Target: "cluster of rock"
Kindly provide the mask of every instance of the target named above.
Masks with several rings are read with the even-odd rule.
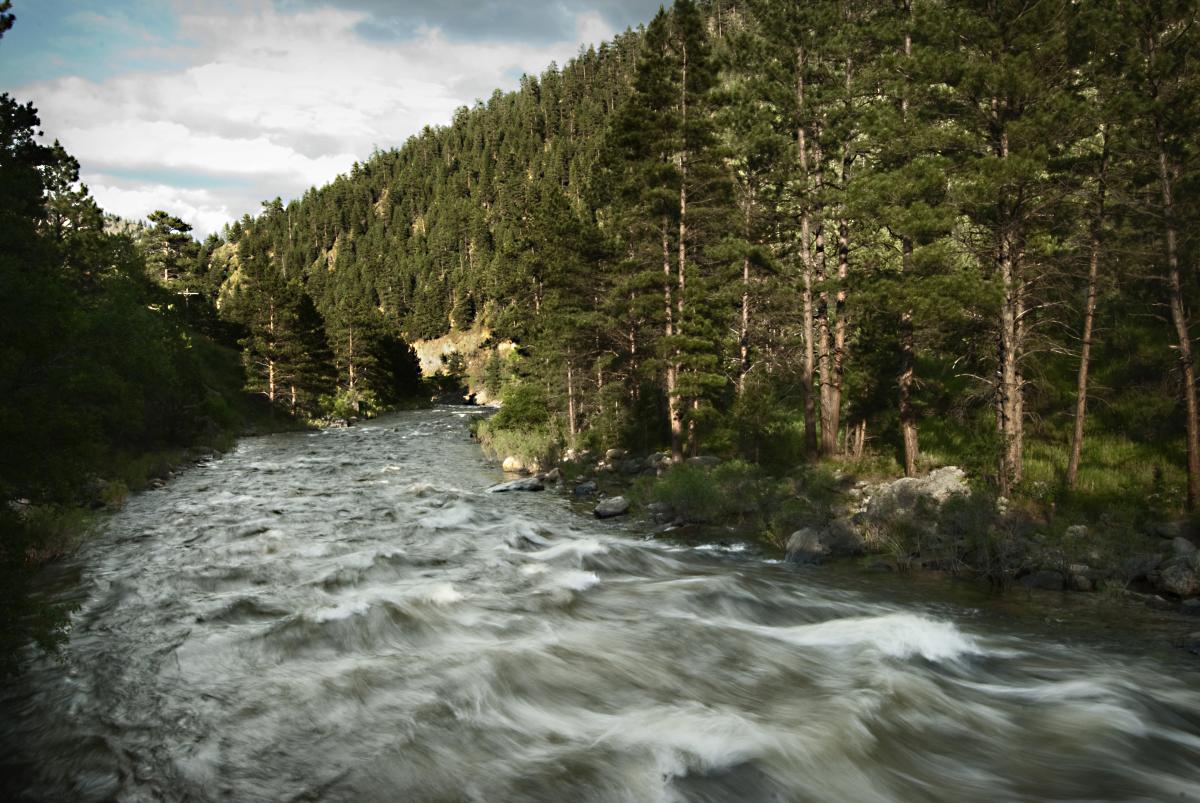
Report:
[[[916,527],[931,527],[935,525],[938,511],[952,497],[970,494],[965,472],[957,467],[951,466],[934,470],[923,477],[909,477],[877,484],[857,483],[847,494],[849,504],[841,514],[819,527],[805,527],[791,534],[786,548],[788,561],[804,563],[818,563],[828,558],[860,555],[879,548],[879,531],[900,523]]]
[[[661,476],[674,464],[668,452],[655,452],[643,457],[633,456],[623,449],[613,448],[600,454],[587,450],[577,451],[569,448],[562,456],[562,464],[570,464],[579,470],[571,473],[591,477],[574,485],[571,490],[572,496],[578,499],[597,497],[597,502],[593,510],[595,517],[604,519],[627,515],[632,505],[624,495],[605,496],[601,485],[609,487],[640,476]],[[549,483],[562,487],[563,475],[559,467],[543,473],[538,463],[510,455],[501,460],[501,469],[507,473],[522,475],[519,479],[510,480],[491,487],[488,492],[529,491],[543,491]],[[691,465],[710,467],[719,464],[719,458],[704,455],[687,458],[686,462]],[[653,503],[647,506],[647,511],[656,521],[667,515],[663,505]]]
[[[988,563],[984,570],[994,579],[1031,589],[1089,591],[1111,588],[1130,591],[1156,607],[1175,608],[1177,598],[1185,612],[1200,614],[1200,554],[1195,541],[1197,534],[1187,521],[1156,525],[1144,539],[1142,549],[1122,561],[1083,525],[1070,526],[1060,538],[1040,537],[1034,522],[1011,510],[1000,499],[983,516],[957,521],[946,506],[951,499],[969,500],[970,491],[965,473],[957,467],[945,467],[918,478],[908,478],[872,485],[858,483],[847,492],[848,505],[827,523],[795,530],[787,544],[787,559],[798,563],[818,563],[830,558],[883,552],[914,565],[937,568],[967,568],[973,564]]]

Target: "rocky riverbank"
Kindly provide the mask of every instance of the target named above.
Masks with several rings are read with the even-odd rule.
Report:
[[[752,469],[742,464],[737,470],[712,456],[692,457],[677,466],[662,452],[639,457],[614,448],[601,455],[568,451],[554,468],[544,473],[511,457],[502,461],[503,470],[521,477],[491,489],[498,492],[552,489],[589,502],[595,517],[642,516],[657,534],[685,537],[690,532],[720,527],[797,563],[817,564],[835,560],[856,560],[872,570],[899,572],[929,570],[976,578],[999,588],[1018,587],[1047,591],[1098,593],[1125,598],[1158,609],[1200,615],[1200,534],[1190,521],[1148,523],[1141,532],[1108,532],[1101,526],[1040,520],[1022,507],[973,488],[965,472],[955,466],[940,467],[923,476],[870,482],[834,471],[831,479],[779,483],[762,516],[719,515],[723,507],[707,505],[705,496],[739,493]],[[698,486],[681,502],[660,490],[677,482],[676,473],[687,473],[687,483]]]

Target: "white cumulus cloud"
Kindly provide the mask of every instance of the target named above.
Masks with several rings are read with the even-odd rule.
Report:
[[[179,18],[180,55],[188,65],[166,72],[131,72],[96,81],[78,75],[21,87],[15,95],[36,102],[48,137],[58,138],[81,161],[83,176],[102,207],[127,217],[141,217],[159,206],[186,219],[202,234],[257,208],[260,199],[296,197],[309,187],[327,182],[378,147],[395,147],[426,125],[447,124],[455,108],[489,97],[495,88],[512,89],[520,72],[539,73],[553,60],[561,64],[576,53],[581,43],[599,42],[614,33],[602,17],[591,11],[577,14],[575,39],[546,45],[506,41],[451,40],[438,29],[420,29],[409,40],[368,42],[354,31],[366,16],[361,12],[325,8],[287,14],[261,4],[233,12],[186,13]]]

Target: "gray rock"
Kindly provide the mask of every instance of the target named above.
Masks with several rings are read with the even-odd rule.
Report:
[[[1165,539],[1172,540],[1179,537],[1186,537],[1192,533],[1193,528],[1190,521],[1186,519],[1181,519],[1168,522],[1161,522],[1155,525],[1152,529],[1153,534]]]
[[[1016,579],[1016,583],[1023,587],[1032,589],[1062,591],[1064,587],[1064,576],[1057,571],[1049,570],[1038,570]]]
[[[851,556],[864,554],[866,543],[862,535],[850,517],[840,517],[830,522],[822,531],[822,538],[830,549],[832,555],[839,556]]]
[[[1080,524],[1078,525],[1072,525],[1066,528],[1064,535],[1069,539],[1085,539],[1089,534],[1089,528],[1085,525]]]
[[[556,483],[561,481],[562,475],[561,471],[557,466],[543,475],[543,479],[547,482]]]
[[[1192,598],[1183,601],[1180,607],[1180,612],[1189,615],[1196,616],[1200,616],[1200,598]]]
[[[1156,586],[1159,590],[1182,597],[1188,597],[1200,594],[1200,579],[1188,564],[1176,560],[1169,563],[1161,570]]]
[[[573,495],[577,497],[583,497],[593,495],[598,491],[597,482],[589,480],[579,484],[573,489]]]
[[[908,477],[866,488],[863,492],[868,499],[865,510],[873,518],[888,518],[912,512],[924,499],[939,506],[952,496],[969,493],[965,472],[958,467],[950,466],[937,469],[922,477]]]
[[[510,455],[504,458],[502,465],[502,470],[508,473],[515,473],[525,471],[526,467],[523,461],[518,457]]]
[[[1197,551],[1197,547],[1187,538],[1180,536],[1172,539],[1172,548],[1175,556],[1180,557],[1189,557]]]
[[[1156,572],[1163,562],[1163,556],[1156,554],[1144,554],[1131,557],[1123,562],[1119,573],[1121,577],[1128,581],[1143,579]]]
[[[1069,578],[1069,589],[1082,592],[1090,592],[1094,590],[1094,583],[1087,575],[1081,574],[1071,574]]]
[[[832,551],[820,532],[812,528],[804,528],[795,532],[790,537],[786,549],[786,559],[790,562],[810,564],[821,563]]]
[[[671,463],[671,458],[670,454],[661,452],[649,455],[645,460],[645,465],[647,468],[656,469]]]
[[[1138,595],[1138,597],[1149,607],[1156,610],[1170,611],[1175,609],[1175,604],[1156,594]]]
[[[695,466],[705,468],[716,466],[721,462],[720,458],[710,455],[700,455],[687,458],[687,464]]]
[[[499,493],[521,491],[540,491],[544,490],[544,484],[542,478],[536,476],[500,483],[488,488],[486,492],[493,493]]]
[[[657,522],[661,523],[670,521],[673,516],[673,509],[670,504],[663,502],[651,502],[646,507],[647,513]]]
[[[621,475],[632,476],[639,474],[643,470],[644,466],[642,461],[635,459],[625,459],[616,464],[616,469]]]
[[[624,459],[627,454],[624,449],[614,448],[606,451],[604,457],[605,461],[610,462],[610,463]]]
[[[625,514],[629,511],[630,505],[629,501],[622,496],[615,496],[603,500],[598,504],[594,510],[594,515],[598,518],[603,519],[620,516]]]

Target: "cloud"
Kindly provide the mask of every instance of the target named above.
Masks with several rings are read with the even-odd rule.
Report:
[[[204,234],[220,230],[223,225],[231,219],[232,214],[229,205],[207,188],[190,190],[168,185],[139,182],[133,183],[101,174],[96,176],[87,184],[93,195],[106,211],[128,219],[142,219],[150,211],[157,209],[167,209],[191,224],[198,233]]]
[[[527,3],[508,0],[363,0],[341,0],[339,7],[364,12],[366,16],[356,29],[365,39],[376,41],[394,41],[407,39],[421,29],[437,28],[452,38],[495,41],[511,41],[546,44],[571,38],[575,34],[578,17],[589,14],[603,21],[607,29],[614,31],[649,21],[663,0],[531,0]],[[326,0],[279,0],[283,8],[300,9],[321,5]]]
[[[175,23],[181,54],[187,53],[187,66],[156,72],[128,72],[91,79],[75,75],[27,85],[15,94],[34,99],[49,137],[58,137],[83,165],[83,175],[103,207],[137,218],[160,206],[186,219],[204,234],[247,212],[256,213],[260,199],[298,197],[308,186],[324,184],[379,147],[397,146],[424,126],[448,123],[456,108],[490,96],[495,88],[514,89],[516,75],[541,72],[552,60],[563,63],[577,52],[580,44],[610,37],[615,31],[597,11],[573,13],[571,35],[549,43],[452,38],[437,27],[426,27],[404,40],[367,41],[360,29],[372,17],[362,8],[313,8],[287,12],[262,3],[199,13],[182,10]],[[168,179],[138,184],[131,175],[169,176],[173,173],[193,177],[188,186],[176,186]],[[197,177],[212,176],[211,186],[196,188]]]

